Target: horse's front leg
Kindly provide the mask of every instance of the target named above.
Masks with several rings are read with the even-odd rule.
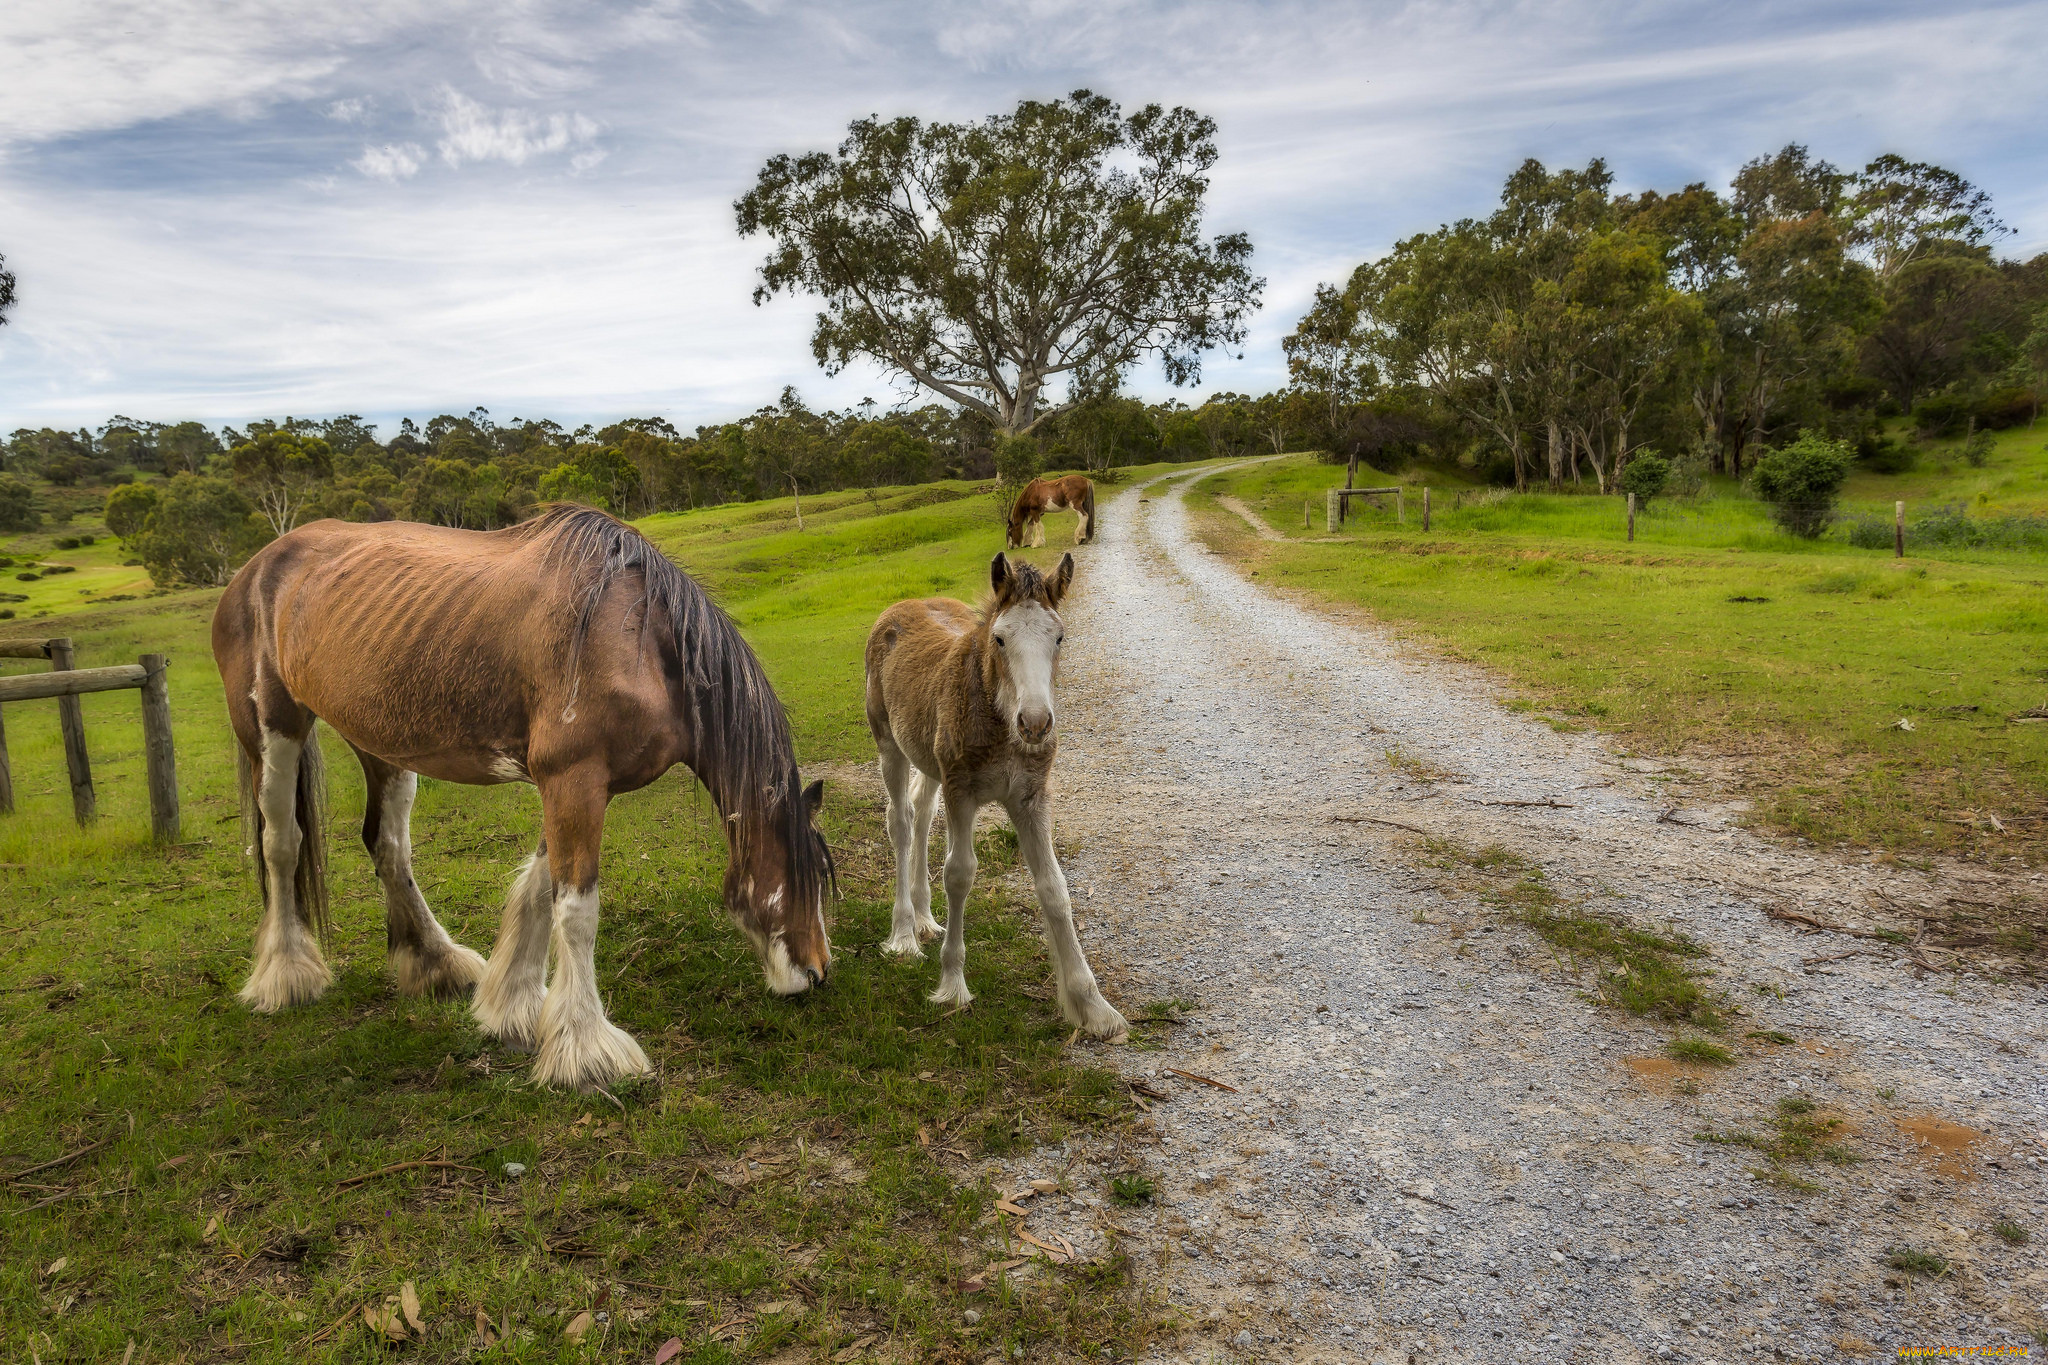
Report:
[[[1031,548],[1043,547],[1044,542],[1044,516],[1042,512],[1033,518],[1031,529]]]
[[[1104,999],[1075,932],[1068,889],[1052,841],[1049,795],[1042,792],[1008,806],[1018,836],[1020,852],[1031,873],[1055,973],[1058,1000],[1065,1018],[1088,1034],[1100,1038],[1121,1038],[1129,1029],[1123,1016]]]
[[[588,1089],[621,1077],[651,1071],[647,1056],[634,1039],[608,1021],[595,983],[594,948],[599,919],[599,864],[604,813],[608,798],[606,774],[600,765],[587,765],[543,782],[544,828],[553,886],[553,976],[540,1012],[534,1074],[541,1084]]]
[[[941,956],[940,986],[929,998],[934,1003],[966,1006],[973,998],[964,978],[964,913],[975,876],[977,863],[973,848],[973,829],[976,807],[971,791],[962,786],[945,792],[948,833],[944,878],[949,910]]]
[[[417,787],[417,776],[358,750],[365,774],[366,790],[363,839],[382,884],[387,910],[387,966],[401,994],[445,997],[469,994],[487,968],[483,956],[453,940],[434,917],[415,881],[411,860],[409,824]]]

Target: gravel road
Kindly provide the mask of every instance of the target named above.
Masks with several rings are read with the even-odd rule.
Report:
[[[1958,893],[1967,869],[1926,874],[1826,855],[1752,835],[1712,800],[1673,801],[1671,775],[1591,734],[1568,734],[1502,707],[1488,678],[1264,591],[1198,542],[1178,474],[1108,500],[1098,541],[1080,551],[1062,692],[1058,822],[1086,944],[1127,1015],[1150,1000],[1191,999],[1185,1025],[1143,1029],[1112,1057],[1157,1099],[1136,1161],[1159,1185],[1156,1203],[1136,1210],[1046,1196],[1029,1226],[1066,1232],[1086,1251],[1110,1225],[1167,1286],[1192,1327],[1160,1360],[1587,1361],[1877,1358],[1914,1345],[2031,1345],[2048,1319],[2048,1004],[2035,986],[1915,969],[1901,949],[1767,918],[1772,905],[1850,927],[1875,923],[1874,892],[1908,908]],[[1594,1004],[1588,979],[1478,899],[1487,880],[1398,826],[1521,854],[1567,902],[1682,931],[1709,947],[1713,983],[1746,1011],[1723,1037],[1741,1056],[1729,1069],[1678,1067],[1663,1056],[1673,1029]],[[1755,1149],[1695,1140],[1701,1130],[1771,1133],[1784,1097],[1811,1097],[1860,1162],[1786,1165],[1811,1191],[1750,1174],[1769,1168]],[[1018,1162],[1007,1174],[1108,1174],[1134,1158],[1073,1148]],[[1938,1254],[1951,1268],[1935,1278],[1887,1264],[1896,1247]],[[2002,1220],[2032,1233],[2031,1247],[1993,1233]]]

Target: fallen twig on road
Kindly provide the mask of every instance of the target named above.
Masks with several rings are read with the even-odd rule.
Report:
[[[1331,823],[1376,823],[1396,827],[1428,837],[1430,832],[1404,822],[1378,817],[1362,815],[1358,816],[1333,816]]]
[[[1238,1088],[1205,1076],[1166,1066],[1165,1071],[1189,1081],[1200,1083],[1208,1086],[1233,1093],[1239,1093]]]

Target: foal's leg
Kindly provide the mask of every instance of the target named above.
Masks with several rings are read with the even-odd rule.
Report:
[[[597,988],[593,953],[599,918],[599,864],[603,820],[608,797],[605,772],[595,764],[552,778],[541,785],[546,839],[552,862],[554,975],[539,1016],[539,1049],[532,1068],[536,1079],[544,1085],[584,1088],[601,1085],[618,1077],[651,1071],[650,1061],[634,1039],[608,1021]]]
[[[933,1003],[967,1005],[973,998],[964,979],[964,911],[975,878],[976,862],[972,840],[976,806],[970,791],[963,788],[947,792],[946,809],[948,832],[944,877],[949,909],[945,940],[942,948],[940,985],[929,998]]]
[[[1068,890],[1052,841],[1049,798],[1043,791],[1035,796],[1009,805],[1008,809],[1019,840],[1020,851],[1032,875],[1048,945],[1052,955],[1058,999],[1064,1016],[1090,1036],[1115,1039],[1128,1033],[1125,1018],[1104,1000],[1075,933]]]
[[[400,994],[442,997],[469,994],[487,966],[482,955],[453,941],[430,911],[414,879],[411,862],[409,823],[417,788],[417,775],[357,750],[365,774],[366,796],[363,837],[382,884],[387,912],[387,964]]]
[[[547,846],[544,839],[538,851],[522,864],[507,899],[499,933],[473,1000],[472,1014],[482,1029],[518,1051],[535,1047],[546,990],[546,971],[553,907],[553,890]]]
[[[896,883],[891,932],[881,945],[881,951],[887,955],[922,958],[917,909],[920,888],[928,908],[929,871],[924,840],[915,836],[915,792],[919,775],[899,746],[889,739],[878,739],[879,765],[887,795],[887,826],[895,859]]]
[[[253,968],[238,997],[258,1013],[267,1013],[319,998],[333,978],[321,954],[308,908],[301,905],[297,894],[298,868],[303,840],[298,818],[299,764],[310,730],[310,720],[300,719],[296,732],[260,727],[251,746],[252,774],[261,829],[257,851],[265,898],[265,912],[256,935]]]
[[[914,768],[910,780],[913,827],[913,862],[918,874],[913,890],[914,928],[919,939],[938,937],[942,928],[931,914],[931,889],[929,871],[929,839],[939,792],[939,783]]]

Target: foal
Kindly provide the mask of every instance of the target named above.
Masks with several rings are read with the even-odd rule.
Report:
[[[945,795],[947,843],[944,877],[949,911],[935,1003],[967,1004],[972,998],[964,977],[964,911],[977,867],[971,834],[979,807],[998,802],[1008,812],[1033,880],[1052,957],[1059,1002],[1066,1019],[1094,1037],[1117,1038],[1127,1032],[1126,1020],[1104,1000],[1075,934],[1068,891],[1051,838],[1050,775],[1056,748],[1054,684],[1063,626],[1056,609],[1073,575],[1073,557],[1065,554],[1051,577],[999,553],[991,563],[992,596],[978,613],[957,600],[936,598],[899,603],[883,613],[870,634],[865,653],[866,709],[888,794],[888,824],[898,869],[892,932],[881,948],[892,955],[923,957],[920,940],[940,932],[930,910],[928,839],[936,796]]]

